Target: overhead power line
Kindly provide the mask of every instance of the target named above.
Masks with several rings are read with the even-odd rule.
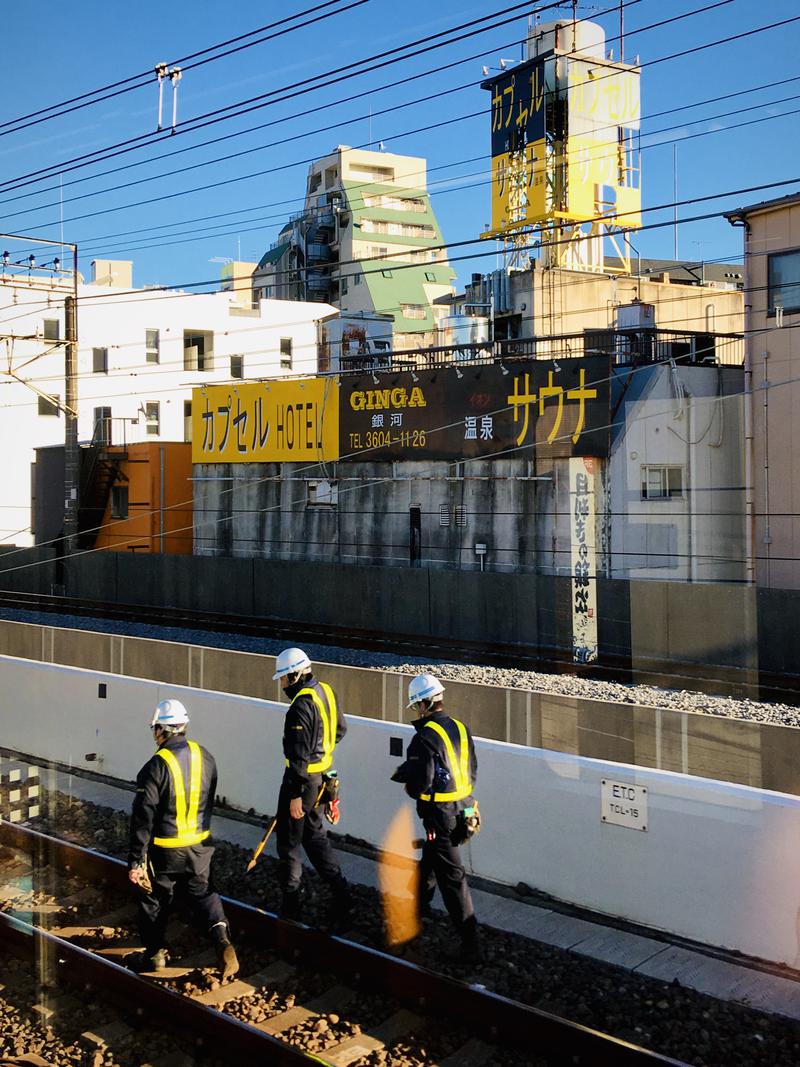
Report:
[[[19,117],[0,123],[0,136],[6,136],[30,127],[62,116],[152,84],[153,78],[153,67],[146,71],[128,77]],[[366,3],[369,0],[357,0],[335,10],[283,30],[213,55],[208,54],[267,31],[276,29],[295,19],[314,14],[337,4],[341,0],[326,0],[324,2],[228,40],[171,61],[167,66],[183,65],[184,70],[192,69],[242,50],[316,23]],[[193,58],[199,61],[187,65]]]
[[[193,132],[197,129],[217,122],[239,117],[253,110],[285,101],[406,60],[504,26],[520,18],[520,10],[529,8],[528,0],[508,8],[421,38],[310,77],[199,115],[182,123],[175,135],[152,131],[37,170],[0,182],[0,188],[17,185],[26,179],[38,176],[49,177],[73,169],[70,165],[86,161],[85,166],[105,158],[142,147],[147,143]],[[514,15],[490,26],[477,26],[485,23],[514,10]],[[438,39],[465,29],[470,30],[450,40]],[[427,46],[407,54],[397,55],[421,45]],[[628,0],[630,6],[644,0]],[[557,6],[557,0],[547,7]]]
[[[126,210],[188,195],[192,193],[203,192],[213,188],[218,188],[259,177],[263,177],[278,170],[288,169],[291,167],[304,165],[314,161],[315,157],[310,157],[303,160],[299,160],[288,164],[284,164],[279,167],[273,167],[266,170],[258,171],[211,183],[178,192],[168,194],[158,197],[153,197],[138,201],[125,205],[118,205],[115,207],[102,209],[79,216],[75,216],[71,221],[74,222],[113,213],[117,211]],[[702,49],[714,47],[722,43],[726,43],[733,38],[728,37],[720,40],[714,41],[680,52],[671,54],[671,55],[657,58],[640,65],[643,67],[672,60],[697,51]],[[483,111],[471,113],[454,119],[449,119],[442,123],[428,124],[426,126],[392,135],[395,140],[449,124],[456,121],[463,121],[483,115]],[[784,23],[776,23],[766,27],[761,27],[756,30],[747,31],[742,35],[735,36],[745,36],[768,29],[773,28]],[[688,14],[696,14],[709,8],[705,7],[679,17],[687,17]],[[13,218],[20,214],[29,215],[29,211],[19,212],[7,217]],[[40,223],[39,226],[55,225],[58,220],[54,220],[48,223]],[[652,29],[662,25],[664,23],[657,23],[645,29]],[[689,135],[680,140],[687,140],[698,135]],[[800,20],[800,15],[795,19],[783,20],[791,22]],[[725,132],[723,131],[708,131],[708,133],[717,132]],[[664,21],[675,21],[673,19]],[[297,136],[308,136],[306,134]],[[325,132],[319,130],[315,132]],[[38,208],[31,210],[40,210]]]
[[[360,484],[341,488],[340,494],[374,489],[378,485],[395,481],[393,473],[387,477],[366,478]],[[220,491],[222,496],[243,490],[252,492],[253,486],[274,480],[274,476],[268,475],[232,484],[229,488]],[[491,460],[511,456],[535,448],[535,443],[525,442],[492,455]],[[317,471],[326,467],[322,459],[308,463],[301,463],[293,476],[309,471]],[[367,462],[370,454],[375,449],[371,447],[365,447],[346,454],[339,459],[352,460],[362,455]],[[662,360],[649,364],[643,364],[630,370],[632,377],[656,366],[667,366],[670,360]],[[44,560],[2,569],[8,573],[46,565],[49,561]],[[113,520],[85,532],[102,532],[129,520]],[[229,515],[215,517],[208,525],[217,526],[225,522],[232,522],[237,513],[232,510]],[[442,424],[432,429],[429,434],[463,425],[462,420],[452,423]],[[719,395],[705,397],[694,397],[694,403],[719,403]],[[613,374],[593,380],[585,384],[590,387],[612,381]],[[645,421],[650,418],[663,417],[662,410],[638,416],[636,422]],[[460,461],[465,465],[488,460],[486,456],[466,457]],[[181,511],[193,502],[193,498],[171,506],[168,510]],[[96,547],[73,553],[73,557],[108,550]],[[283,502],[260,509],[264,512],[283,510]],[[174,534],[184,533],[194,529],[194,521],[192,524],[170,532]],[[555,443],[566,442],[570,435],[566,433],[555,439]],[[23,548],[6,553],[5,558],[27,551]],[[596,428],[612,430],[618,423],[610,421],[606,426]],[[142,537],[133,537],[119,547],[139,541]],[[36,547],[45,547],[59,542],[58,538]],[[800,379],[795,378],[773,385],[787,385]],[[779,328],[773,326],[758,332],[768,333]],[[289,504],[302,503],[305,498],[298,498]],[[745,390],[728,396],[745,396]],[[489,414],[498,414],[507,408],[502,408]],[[451,461],[429,461],[442,462],[454,467]],[[417,471],[417,476],[424,477],[424,472]],[[800,323],[787,328],[800,328]]]

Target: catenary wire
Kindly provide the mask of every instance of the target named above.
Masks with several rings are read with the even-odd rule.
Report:
[[[29,127],[93,105],[127,92],[146,87],[152,83],[154,70],[150,69],[128,77],[16,118],[0,122],[0,136],[9,135]],[[340,0],[327,0],[310,8],[299,11],[282,19],[180,58],[170,61],[166,66],[183,65],[185,70],[210,62],[277,36],[273,35],[237,48],[186,66],[189,60],[205,56],[211,52],[242,41],[265,31],[274,29],[294,20],[331,7]],[[330,17],[366,2],[366,0],[359,0],[359,4],[353,5],[330,12],[325,17]],[[315,19],[288,29],[287,33],[319,21]],[[68,106],[79,103],[79,107]],[[121,92],[110,92],[117,89]]]
[[[49,186],[13,197],[0,200],[0,205],[22,199],[42,194],[48,191],[60,190],[64,187],[88,181],[93,181],[100,177],[129,170],[153,162],[161,163],[164,159],[189,152],[277,125],[288,122],[362,98],[370,98],[376,93],[427,77],[440,74],[444,71],[484,57],[487,53],[486,49],[462,59],[406,77],[376,88],[362,91],[293,115],[286,116],[239,131],[157,156],[96,173],[61,184]],[[308,131],[288,140],[294,140],[320,133],[327,132],[340,126],[361,121],[369,117],[375,118],[416,104],[425,103],[462,90],[471,88],[481,84],[482,79],[467,82],[455,87],[421,97],[403,104],[384,109],[372,111],[367,115],[360,116],[320,129]],[[263,150],[285,142],[280,141],[272,144],[256,146],[221,158],[226,161],[241,155]],[[154,180],[185,172],[188,167],[152,176],[145,180]],[[525,43],[526,38],[520,38],[499,46],[501,51]],[[680,18],[690,17],[707,9],[703,8],[674,17],[665,22],[670,22]],[[645,26],[633,32],[641,33],[653,28],[661,28],[666,23],[662,21],[649,26]],[[98,194],[116,190],[127,186],[116,186],[97,191]],[[675,108],[655,114],[661,115],[679,111],[686,108]],[[31,210],[42,210],[49,206],[56,206],[56,203],[47,205],[39,205]],[[204,166],[221,161],[214,159],[197,165]],[[72,198],[63,202],[68,203],[81,198]],[[719,3],[727,3],[733,0],[719,0]],[[20,185],[34,184],[32,182],[16,183]],[[726,99],[729,97],[717,97],[716,100]],[[603,15],[615,9],[608,9]],[[0,183],[1,192],[4,183]],[[728,94],[732,96],[741,94]],[[496,51],[497,47],[490,50]]]
[[[166,132],[163,139],[192,132],[196,129],[245,114],[263,107],[325,88],[351,78],[383,68],[501,27],[520,18],[519,9],[529,7],[527,1],[513,6],[401,45],[381,53],[361,59],[314,76],[194,117],[183,122],[175,135]],[[0,189],[9,184],[14,185],[25,179],[50,172],[63,174],[72,164],[93,157],[111,158],[111,153],[118,154],[141,147],[141,142],[162,139],[161,135],[156,131],[113,144],[86,154],[0,182]],[[449,40],[430,45],[407,55],[396,56],[396,53],[428,43],[467,27],[475,27],[477,23],[488,22],[509,11],[517,11],[515,15],[492,26],[482,26]],[[644,0],[630,0],[629,5],[644,2]],[[252,106],[255,101],[263,101],[256,106]],[[358,72],[357,67],[366,68]],[[319,81],[319,85],[309,84]],[[333,79],[334,74],[341,75]]]
[[[490,457],[466,457],[458,462],[464,464],[488,460],[495,461],[499,458],[526,449],[535,449],[535,442],[510,447],[494,454]],[[389,476],[371,479],[367,478],[360,486],[345,487],[339,495],[357,490],[373,488],[378,485],[392,482],[396,480],[393,474]],[[229,489],[222,490],[220,495],[232,493],[239,489],[252,489],[253,485],[269,480],[273,480],[272,476],[254,479],[234,485]],[[44,565],[49,561],[37,561],[10,568],[4,568],[2,574]],[[633,375],[656,366],[669,365],[669,359],[635,367],[629,372]],[[373,451],[375,448],[363,448],[339,458],[338,462],[352,460],[354,456]],[[314,463],[301,466],[299,473],[305,470],[317,470],[325,467],[325,461],[320,459]],[[70,558],[102,551],[107,551],[107,548],[95,548],[79,550],[70,554]],[[233,521],[237,514],[232,511],[230,515],[223,516],[213,520],[214,525]],[[432,433],[461,425],[461,419],[454,423],[443,424],[427,432]],[[129,520],[117,520],[83,532],[95,532]],[[694,400],[699,403],[718,403],[718,396],[711,397],[695,397]],[[642,421],[654,417],[663,417],[663,411],[639,416],[636,421]],[[611,381],[613,374],[606,378],[593,380],[587,383],[587,387]],[[597,430],[613,430],[617,424],[611,421],[604,426],[593,428]],[[172,535],[194,530],[194,521],[191,526],[171,531]],[[282,503],[262,509],[264,512],[282,510]],[[564,443],[570,435],[566,433],[554,439],[555,443]],[[4,554],[4,558],[20,552],[29,551],[25,547]],[[134,543],[141,537],[133,537],[119,545],[119,547]],[[43,547],[60,542],[62,538],[57,538],[52,541],[43,543],[36,547]],[[186,508],[191,501],[185,501],[178,505],[173,505],[173,508]],[[785,385],[800,381],[799,377],[778,384]],[[769,333],[780,327],[768,327],[760,333]],[[305,497],[290,502],[291,504],[304,503]],[[794,326],[780,328],[800,328],[800,322]],[[441,461],[453,466],[455,461]],[[492,414],[496,414],[507,409],[503,408]],[[739,395],[745,396],[747,392],[743,391]],[[153,509],[153,514],[161,509]],[[738,394],[727,394],[732,397]],[[746,562],[743,558],[740,562]]]

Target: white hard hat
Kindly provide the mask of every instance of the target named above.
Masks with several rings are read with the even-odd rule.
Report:
[[[413,678],[409,685],[408,695],[409,697],[408,708],[423,700],[440,701],[445,688],[435,676],[430,674],[422,674]]]
[[[311,662],[307,655],[302,649],[296,647],[292,647],[282,651],[278,656],[276,660],[276,672],[273,676],[273,680],[278,680],[290,674],[305,672],[311,668]]]
[[[187,710],[182,702],[174,698],[166,698],[157,705],[151,723],[151,728],[157,725],[166,727],[186,725],[189,721]]]

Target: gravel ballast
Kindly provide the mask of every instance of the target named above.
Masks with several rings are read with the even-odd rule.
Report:
[[[415,674],[426,671],[436,674],[443,681],[458,681],[630,704],[644,705],[785,726],[800,727],[800,708],[791,705],[712,695],[703,692],[597,680],[549,672],[410,658],[406,656],[304,642],[303,646],[312,660],[371,669]],[[8,609],[1,609],[0,618],[43,625],[102,632],[276,656],[288,644],[285,640],[175,627],[132,623],[123,621]]]
[[[453,934],[445,916],[424,920],[423,932],[407,953],[409,958],[468,982],[476,982],[493,991],[700,1067],[796,1067],[800,1061],[800,1023],[694,992],[676,981],[665,983],[509,932],[482,927],[483,961],[468,965],[443,962]],[[127,852],[128,820],[126,814],[57,794],[47,797],[46,816],[33,822],[37,829],[58,834],[110,854],[123,855]],[[274,858],[263,858],[252,875],[244,875],[249,852],[218,839],[213,874],[218,889],[231,897],[274,911],[279,899]],[[354,924],[347,937],[383,950],[384,934],[380,897],[374,889],[354,885]],[[313,872],[306,872],[306,920],[318,926],[329,908],[327,892]]]

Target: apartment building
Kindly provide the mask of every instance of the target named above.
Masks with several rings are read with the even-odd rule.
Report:
[[[273,246],[262,257],[253,276],[253,288],[261,297],[326,302],[346,313],[386,314],[393,319],[392,336],[388,338],[395,350],[427,347],[437,342],[436,323],[445,312],[434,302],[453,291],[454,276],[426,187],[426,162],[423,158],[341,147],[310,165],[304,209],[286,222]]]
[[[318,324],[337,312],[327,304],[254,299],[248,284],[245,295],[237,289],[203,294],[132,287],[132,264],[99,259],[94,263],[90,282],[78,286],[78,437],[83,444],[107,447],[143,442],[181,442],[190,440],[192,387],[230,381],[230,415],[234,423],[236,381],[310,372],[316,370]],[[6,444],[12,458],[0,483],[0,543],[33,544],[31,524],[31,468],[35,449],[64,443],[65,434],[65,297],[72,292],[71,281],[35,272],[4,273],[0,279],[0,343],[3,347],[0,411]]]

